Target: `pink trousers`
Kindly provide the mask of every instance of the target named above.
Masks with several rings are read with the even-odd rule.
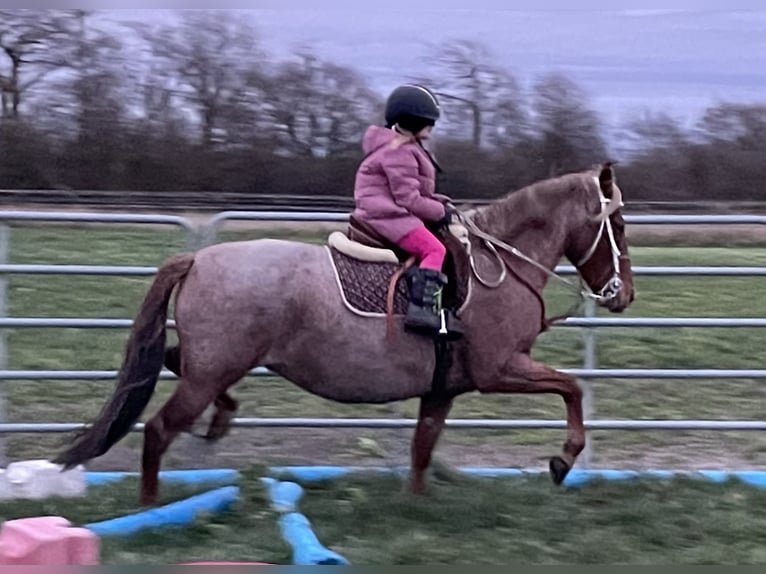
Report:
[[[411,254],[417,256],[419,263],[419,267],[441,271],[446,254],[446,249],[442,243],[429,231],[424,227],[420,227],[407,234],[397,242],[398,247]]]

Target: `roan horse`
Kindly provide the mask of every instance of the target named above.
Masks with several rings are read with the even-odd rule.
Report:
[[[590,170],[541,181],[462,215],[469,234],[473,266],[469,297],[460,311],[466,337],[453,343],[452,360],[443,383],[437,390],[431,386],[436,360],[432,338],[403,331],[401,315],[395,316],[396,336],[387,336],[383,319],[359,317],[344,307],[325,246],[269,239],[221,243],[168,259],[159,269],[134,322],[115,390],[95,422],[86,428],[55,461],[67,469],[102,455],[130,431],[150,400],[164,362],[180,376],[175,392],[145,427],[142,463],[141,502],[156,503],[161,457],[178,433],[186,431],[212,402],[216,407],[207,437],[224,435],[238,404],[226,391],[256,366],[264,366],[310,392],[330,400],[352,403],[382,403],[420,397],[419,415],[411,447],[410,490],[424,492],[424,475],[454,398],[470,391],[485,393],[555,393],[565,400],[568,431],[561,455],[551,458],[549,468],[554,483],[561,484],[585,445],[581,392],[574,378],[529,358],[535,338],[547,327],[542,291],[563,256],[576,266],[587,295],[612,312],[622,312],[633,300],[633,278],[620,208],[621,196],[610,162]],[[171,295],[176,287],[175,317],[179,346],[166,350],[166,323]],[[480,276],[499,276],[502,269],[504,280],[489,282]]]

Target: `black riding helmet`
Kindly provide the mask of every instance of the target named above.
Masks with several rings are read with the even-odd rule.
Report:
[[[398,87],[390,94],[386,103],[385,114],[386,123],[388,127],[398,124],[402,128],[412,133],[417,133],[428,125],[434,125],[440,116],[440,109],[438,100],[432,92],[423,86],[412,84],[406,84]]]

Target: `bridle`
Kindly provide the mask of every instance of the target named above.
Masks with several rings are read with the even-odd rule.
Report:
[[[561,276],[533,259],[514,247],[483,231],[465,214],[458,212],[458,218],[469,234],[481,239],[485,246],[494,256],[499,263],[500,273],[497,279],[490,281],[483,278],[477,270],[469,241],[463,241],[469,254],[470,264],[473,274],[480,283],[486,287],[492,289],[499,287],[504,281],[507,275],[506,270],[509,266],[508,262],[502,257],[498,251],[500,249],[521,259],[542,271],[548,276],[557,280],[576,292],[580,297],[592,299],[598,302],[607,302],[617,297],[623,286],[623,282],[620,276],[619,260],[627,257],[621,253],[616,241],[610,215],[604,216],[613,199],[605,198],[597,178],[596,179],[601,210],[599,215],[601,220],[598,231],[590,247],[585,254],[574,266],[579,269],[591,259],[604,235],[605,230],[610,244],[612,265],[612,275],[603,287],[596,293],[584,282],[581,275],[579,285],[572,281]],[[624,204],[619,200],[619,207]]]
[[[611,251],[612,265],[612,274],[610,278],[599,291],[597,294],[593,293],[587,285],[581,281],[581,283],[587,291],[586,295],[598,301],[607,301],[616,298],[623,286],[623,282],[620,276],[620,259],[628,258],[621,253],[614,236],[614,232],[611,220],[611,216],[603,217],[607,206],[612,200],[605,197],[600,186],[597,186],[601,209],[600,215],[602,216],[600,226],[591,246],[586,253],[574,266],[579,269],[589,261],[595,252],[606,230]],[[619,207],[623,206],[622,200]]]

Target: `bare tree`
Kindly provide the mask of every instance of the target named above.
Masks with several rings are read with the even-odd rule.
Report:
[[[370,90],[359,76],[352,70],[320,60],[307,52],[296,55],[296,61],[283,64],[269,82],[267,93],[268,117],[283,152],[291,154],[309,156],[325,156],[359,149],[361,136],[367,124],[371,122],[382,107],[379,97]]]
[[[683,153],[689,143],[689,134],[684,130],[679,121],[666,113],[652,111],[647,109],[633,118],[624,123],[616,132],[620,139],[621,143],[620,147],[628,157],[643,157],[648,154],[660,151],[663,153],[676,156]]]
[[[5,62],[0,69],[0,105],[2,117],[18,117],[23,95],[32,87],[53,71],[70,65],[76,28],[77,10],[52,10],[2,9],[0,13],[0,50],[5,57]]]
[[[626,136],[634,140],[638,147],[672,147],[686,141],[687,137],[678,120],[663,112],[654,112],[646,109],[639,117],[630,120],[627,124],[627,131]]]
[[[241,17],[226,11],[195,11],[182,11],[178,17],[178,24],[152,27],[139,23],[132,25],[147,43],[154,58],[154,71],[163,75],[162,82],[155,82],[145,94],[164,109],[171,98],[186,103],[200,127],[200,142],[205,149],[210,148],[215,141],[227,139],[220,127],[225,112],[248,101],[246,73],[252,73],[260,59],[255,30]]]
[[[135,124],[136,129],[145,139],[154,138],[161,140],[170,140],[176,137],[181,137],[189,132],[189,118],[177,103],[177,96],[173,86],[173,81],[167,77],[161,65],[154,62],[143,68],[133,71],[136,106],[142,111]]]
[[[567,171],[585,168],[606,158],[606,146],[600,134],[601,127],[597,114],[589,108],[586,94],[576,83],[564,75],[553,73],[541,77],[534,87],[534,100],[535,124],[539,144],[538,153],[548,167],[548,174],[553,175]]]
[[[121,120],[123,115],[120,89],[123,83],[119,68],[121,61],[121,45],[115,37],[89,25],[88,18],[91,14],[82,10],[76,11],[77,25],[75,50],[72,61],[73,72],[70,87],[73,111],[76,118],[80,138],[86,138],[95,133],[105,131]]]
[[[723,103],[706,110],[698,125],[698,131],[706,141],[714,142],[724,140],[736,143],[745,148],[763,150],[766,146],[766,105],[758,104],[753,105],[730,103]]]
[[[59,116],[68,117],[73,127],[74,138],[70,138],[67,158],[78,166],[73,183],[82,187],[110,188],[116,185],[115,179],[122,166],[122,144],[126,114],[126,88],[121,68],[122,58],[121,45],[113,34],[98,29],[91,21],[92,13],[77,9],[75,16],[77,27],[75,31],[74,46],[70,63],[71,71],[56,83],[58,95],[49,97],[59,105]]]
[[[434,62],[441,72],[435,78],[426,81],[444,103],[447,128],[451,131],[462,132],[469,126],[471,142],[478,148],[485,144],[513,144],[521,139],[526,130],[526,119],[519,87],[514,77],[506,70],[494,63],[486,47],[479,43],[465,40],[459,40],[432,47],[428,63]]]

